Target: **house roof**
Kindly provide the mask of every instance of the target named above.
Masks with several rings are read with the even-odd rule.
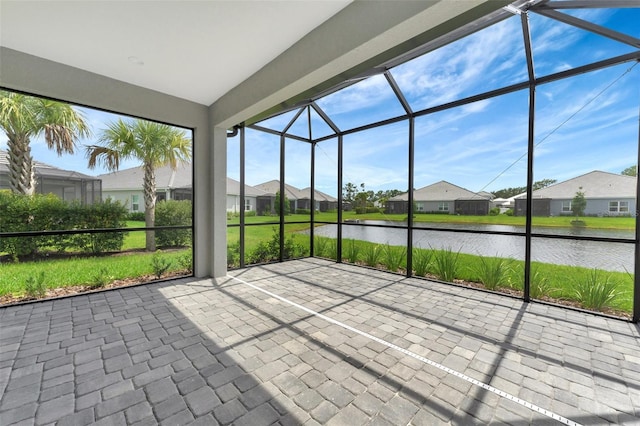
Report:
[[[582,191],[587,199],[595,199],[602,198],[606,199],[615,198],[635,198],[636,194],[636,177],[600,171],[596,170],[532,192],[534,198],[563,199],[572,199],[578,191]],[[526,193],[515,197],[519,199],[526,198]]]
[[[310,187],[299,189],[291,185],[285,183],[285,195],[289,200],[310,199]],[[256,185],[255,187],[273,196],[280,190],[280,180],[272,180]],[[315,201],[327,201],[334,202],[338,199],[327,194],[317,190],[314,190],[314,197]]]
[[[102,179],[102,187],[103,191],[116,190],[128,190],[143,189],[144,170],[142,166],[121,170],[107,174],[99,175],[98,178]],[[192,167],[191,163],[178,164],[175,170],[172,170],[170,166],[163,166],[156,169],[156,189],[171,189],[188,187],[192,182]]]
[[[99,178],[74,171],[66,170],[42,162],[34,160],[33,164],[36,177],[43,177],[73,180],[99,180]],[[9,172],[9,167],[8,152],[4,150],[0,150],[0,173],[4,174]]]
[[[473,192],[443,180],[427,186],[414,190],[414,201],[420,202],[427,201],[453,201],[462,199],[467,200],[487,200],[491,198],[486,195]],[[408,201],[408,192],[391,198],[388,201]]]
[[[227,195],[240,195],[240,182],[234,179],[227,177]],[[267,195],[264,191],[255,187],[245,184],[245,196],[254,197],[260,196]]]
[[[280,180],[271,180],[254,186],[255,187],[271,195],[276,195],[276,193],[280,191]],[[285,183],[285,194],[287,198],[291,200],[295,200],[309,197],[305,197],[301,190],[291,185]]]
[[[320,201],[337,202],[337,198],[323,192],[316,190],[314,192],[314,197],[315,201]],[[301,198],[310,199],[310,187],[307,187],[300,190],[301,193],[305,196]]]

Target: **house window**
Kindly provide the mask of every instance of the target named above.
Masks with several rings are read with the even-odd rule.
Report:
[[[447,202],[439,202],[438,205],[438,211],[449,211],[449,203]]]
[[[249,199],[245,199],[245,211],[250,211],[251,209],[251,203]]]
[[[135,211],[139,211],[139,195],[132,195],[131,198],[131,203],[132,211],[137,212]]]
[[[610,201],[609,204],[609,212],[612,213],[628,213],[629,211],[629,202],[627,201]]]
[[[562,201],[562,212],[572,212],[571,203],[573,202],[569,201]]]

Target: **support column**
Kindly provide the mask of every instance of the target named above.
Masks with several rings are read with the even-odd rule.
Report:
[[[207,160],[206,169],[210,170],[210,201],[209,203],[211,214],[209,221],[211,228],[209,236],[211,236],[208,242],[210,248],[209,259],[211,266],[211,276],[216,277],[222,277],[226,275],[227,269],[227,260],[226,256],[227,240],[226,205],[226,199],[227,151],[227,129],[216,127],[211,130],[211,151]]]
[[[211,155],[211,144],[208,136],[209,132],[205,125],[205,129],[196,128],[193,135],[194,139],[192,157],[193,175],[192,188],[194,232],[193,233],[193,249],[194,275],[197,277],[210,277],[212,271],[210,262],[211,254],[210,238],[208,237],[211,233],[211,204],[212,196],[209,186],[211,179],[209,163],[209,158]]]

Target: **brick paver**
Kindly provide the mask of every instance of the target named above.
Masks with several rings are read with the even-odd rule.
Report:
[[[0,309],[0,424],[48,425],[121,424],[355,424],[554,424],[552,419],[376,341],[311,314],[230,278],[214,280],[185,279]],[[634,324],[470,290],[317,259],[308,259],[231,271],[233,275],[303,306],[578,423],[591,424],[640,424],[640,328]]]

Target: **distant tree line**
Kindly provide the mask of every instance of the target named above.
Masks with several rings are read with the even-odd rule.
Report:
[[[344,186],[342,195],[344,203],[345,202],[351,203],[354,208],[361,208],[374,207],[376,204],[380,206],[385,206],[388,200],[393,197],[397,196],[406,192],[398,189],[386,190],[380,190],[376,192],[370,190],[366,190],[364,182],[359,185],[349,182]]]

